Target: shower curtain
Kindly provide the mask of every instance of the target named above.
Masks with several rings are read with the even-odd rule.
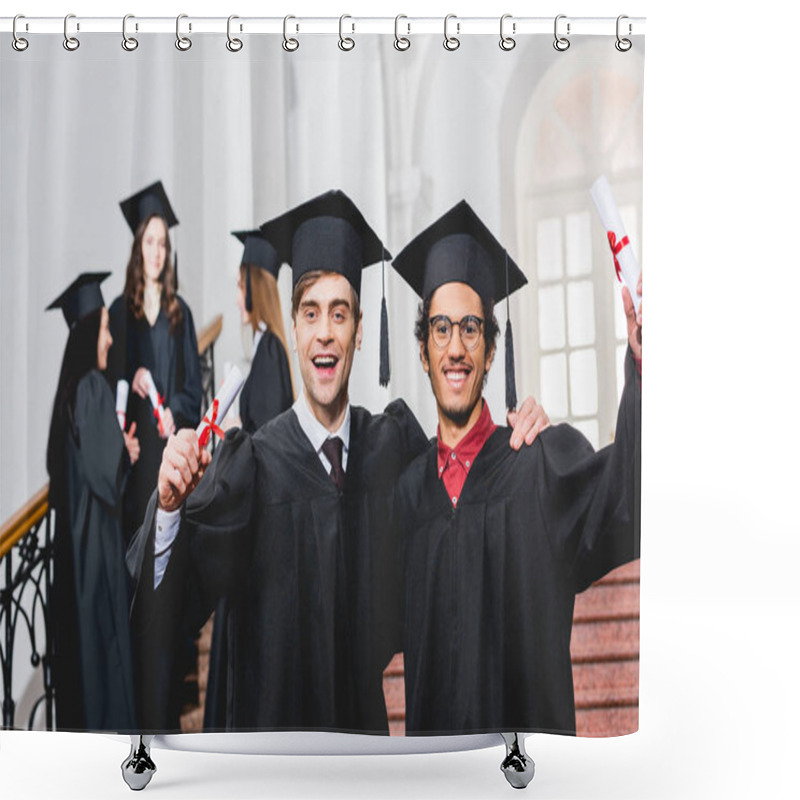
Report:
[[[69,50],[61,35],[37,34],[24,51],[2,47],[0,146],[1,359],[0,520],[11,520],[49,478],[46,454],[67,336],[62,315],[44,311],[81,273],[111,273],[101,282],[104,305],[125,296],[134,238],[119,203],[159,181],[178,223],[166,225],[185,331],[193,320],[204,396],[193,429],[235,366],[246,377],[255,368],[257,344],[236,303],[243,243],[230,232],[251,231],[329,192],[346,197],[385,250],[365,262],[357,297],[363,317],[349,377],[351,483],[319,507],[319,488],[287,467],[277,490],[273,449],[296,466],[308,441],[273,424],[250,435],[234,433],[243,415],[236,403],[215,437],[208,481],[233,487],[243,471],[256,475],[235,498],[208,499],[211,516],[194,519],[184,510],[162,580],[156,579],[155,499],[141,518],[126,506],[124,476],[103,511],[119,522],[103,531],[119,537],[115,567],[87,556],[93,543],[54,519],[48,560],[71,554],[72,564],[48,563],[39,591],[20,586],[22,602],[40,606],[30,634],[17,625],[4,698],[17,702],[3,726],[95,730],[328,730],[398,735],[456,734],[511,730],[607,736],[638,729],[638,601],[641,326],[643,36],[625,50],[610,36],[575,36],[557,48],[552,35],[527,35],[499,48],[496,34],[443,41],[442,35],[380,35],[298,36],[296,49],[278,34],[243,36],[240,48],[222,33],[189,36],[183,50],[173,34],[139,34],[138,46],[120,47],[120,35],[74,33],[81,45]],[[524,277],[506,300],[490,304],[502,335],[468,350],[464,315],[446,325],[468,382],[482,372],[476,352],[493,355],[481,395],[497,429],[480,442],[454,503],[435,469],[441,454],[462,459],[458,444],[447,450],[441,431],[449,417],[434,376],[435,359],[422,351],[414,329],[425,293],[392,264],[405,249],[422,271],[430,252],[413,248],[416,237],[465,204],[482,228],[461,221],[440,235],[467,235],[480,246],[479,262],[502,252],[498,295],[516,266]],[[76,636],[96,641],[96,662],[109,661],[107,619],[84,611],[121,590],[134,613],[126,618],[134,712],[98,725],[73,723],[58,687],[71,685],[93,708],[113,706],[119,685],[98,689],[85,647],[65,684],[65,614],[50,591],[53,574],[75,599],[92,583],[95,593],[72,611]],[[290,381],[290,421],[297,418],[313,360],[298,342],[291,235],[279,228],[277,286]],[[535,397],[552,423],[515,456],[503,436],[511,380],[518,406]],[[199,545],[239,501],[253,504],[235,544]],[[358,450],[367,417],[390,428],[370,459]],[[25,542],[14,541],[2,559],[16,559],[0,579],[10,593]],[[216,547],[235,549],[236,569],[223,588],[214,585],[226,564]],[[217,714],[209,714],[208,663],[222,652],[225,664],[210,668]],[[144,722],[148,707],[175,707],[175,716]],[[11,600],[0,612],[0,627],[12,624]],[[118,389],[105,369],[108,395],[113,409]],[[237,471],[236,453],[251,451],[246,470]],[[123,473],[132,459],[127,450],[118,463]]]

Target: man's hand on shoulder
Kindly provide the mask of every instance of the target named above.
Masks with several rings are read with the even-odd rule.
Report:
[[[535,398],[528,396],[518,410],[509,411],[507,415],[507,425],[513,429],[510,441],[511,448],[518,451],[524,444],[531,445],[539,433],[550,425],[550,421],[543,407],[536,402]]]

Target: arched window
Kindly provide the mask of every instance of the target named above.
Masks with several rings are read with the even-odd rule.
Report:
[[[610,58],[581,58],[577,52],[556,61],[535,86],[523,117],[514,157],[517,251],[530,283],[525,298],[512,298],[512,314],[518,328],[525,360],[517,366],[522,396],[532,393],[541,401],[553,421],[568,420],[598,448],[612,439],[623,380],[622,364],[628,341],[619,284],[616,280],[606,234],[593,207],[588,188],[601,173],[608,177],[634,250],[640,260],[642,189],[642,91],[640,66],[635,70],[618,56],[640,58],[635,53],[619,54],[612,51]],[[595,47],[608,51],[608,41],[582,47],[583,54]]]

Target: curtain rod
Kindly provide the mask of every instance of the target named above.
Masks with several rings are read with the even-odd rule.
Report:
[[[359,17],[347,15],[341,17],[307,17],[303,16],[275,17],[200,17],[182,14],[179,20],[173,17],[138,17],[129,14],[124,25],[128,35],[147,33],[175,33],[179,23],[181,35],[234,33],[239,34],[337,35],[380,34],[411,36],[422,34],[445,34],[445,17]],[[632,36],[645,34],[645,17],[600,18],[559,16],[555,17],[515,17],[504,14],[503,33],[507,36],[554,33],[557,25],[559,36],[588,35]],[[72,36],[89,33],[123,33],[123,17],[40,17],[19,15],[16,19],[17,35],[67,33]],[[500,35],[501,17],[461,17],[449,15],[447,29],[449,36],[484,34]],[[15,17],[1,17],[0,32],[13,33]]]

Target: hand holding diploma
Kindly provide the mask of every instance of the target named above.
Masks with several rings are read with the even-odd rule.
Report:
[[[601,220],[607,232],[608,241],[613,255],[614,265],[619,279],[628,288],[628,296],[633,302],[635,311],[638,312],[641,295],[640,269],[628,236],[623,225],[621,216],[611,191],[607,178],[603,175],[595,181],[591,188],[590,192]]]
[[[640,272],[637,284],[637,291],[636,295],[638,302],[635,304],[626,285],[622,290],[623,298],[623,304],[626,316],[628,333],[628,341],[634,356],[640,363],[642,359],[642,308],[641,304],[642,286],[642,277]]]
[[[240,372],[237,368],[227,378],[220,389],[220,394],[216,397],[197,430],[183,429],[170,437],[164,451],[158,478],[158,503],[160,508],[166,511],[173,511],[180,507],[202,478],[205,471],[211,461],[211,455],[206,449],[212,432],[225,438],[219,426],[244,383]]]

